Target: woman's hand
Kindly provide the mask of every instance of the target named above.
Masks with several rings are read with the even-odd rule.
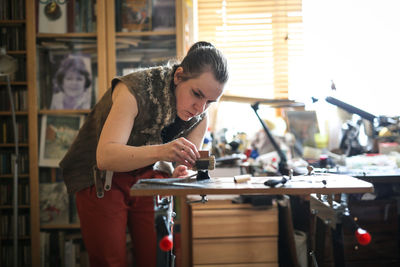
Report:
[[[187,166],[183,165],[178,165],[174,170],[173,174],[172,175],[173,178],[183,178],[187,176],[188,174],[188,170]]]
[[[195,162],[200,156],[196,146],[188,140],[182,137],[179,138],[168,143],[163,145],[164,149],[163,153],[164,157],[164,160],[172,162],[176,162],[180,165],[184,165],[190,168],[195,164]]]

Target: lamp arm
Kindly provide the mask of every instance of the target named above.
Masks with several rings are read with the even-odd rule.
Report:
[[[271,143],[280,157],[280,161],[278,165],[279,172],[283,175],[287,175],[289,174],[289,170],[287,164],[287,159],[285,155],[275,140],[270,131],[265,123],[260,117],[257,111],[258,110],[259,102],[254,103],[256,104],[251,105],[251,106],[260,122]]]

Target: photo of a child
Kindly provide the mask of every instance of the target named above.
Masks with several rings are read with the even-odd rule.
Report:
[[[69,54],[61,61],[52,79],[53,92],[51,102],[50,109],[90,109],[92,100],[92,81],[90,63],[90,56]]]

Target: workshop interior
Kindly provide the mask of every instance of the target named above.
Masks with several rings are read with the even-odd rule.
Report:
[[[1,0],[0,8],[0,266],[47,266],[89,267],[89,256],[84,244],[74,195],[68,194],[59,165],[95,104],[111,86],[113,78],[144,68],[168,64],[172,60],[181,60],[196,41],[210,41],[228,60],[229,79],[219,100],[208,108],[208,126],[199,150],[200,156],[185,178],[141,178],[130,190],[131,196],[151,196],[154,201],[154,225],[157,235],[157,267],[213,266],[340,267],[400,266],[400,111],[398,107],[400,47],[398,1],[360,0],[109,0]],[[80,61],[90,81],[78,105],[61,105],[62,101],[54,101],[62,89],[55,87],[58,71],[69,57]],[[99,200],[110,191],[112,172],[101,174],[95,170],[95,187]],[[131,252],[133,242],[127,230],[126,239],[126,258],[129,266],[137,266]]]

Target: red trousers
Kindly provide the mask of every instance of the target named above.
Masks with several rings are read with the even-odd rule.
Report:
[[[168,176],[163,173],[149,169],[145,169],[130,173],[114,173],[112,181],[112,187],[110,191],[105,191],[104,197],[100,199],[96,197],[96,191],[94,186],[87,188],[76,193],[76,201],[84,243],[89,255],[90,266],[95,267],[109,266],[127,267],[126,229],[128,227],[132,242],[133,250],[133,255],[135,266],[142,267],[147,267],[156,266],[156,234],[154,220],[154,208],[153,197],[133,197],[129,195],[130,187],[141,178],[163,178]]]

